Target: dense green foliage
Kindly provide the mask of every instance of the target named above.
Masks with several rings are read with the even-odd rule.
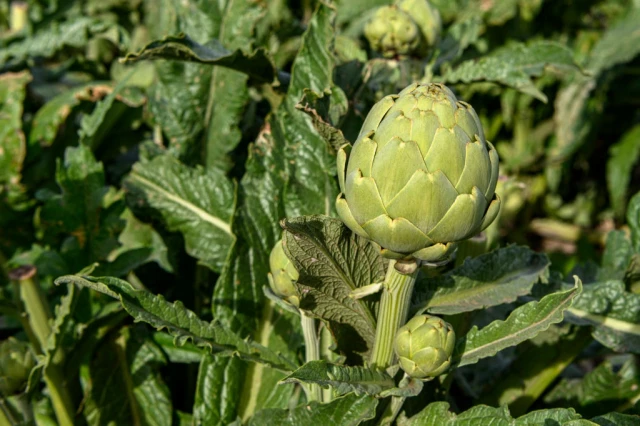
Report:
[[[375,51],[364,30],[387,0],[26,0],[0,2],[0,425],[72,425],[387,424],[410,425],[640,425],[640,2],[636,0],[430,0],[440,22],[402,12],[410,31],[390,25],[400,38],[388,38],[383,24],[371,27],[383,52]],[[372,105],[414,83],[441,83],[475,109],[485,136],[501,159],[496,193],[502,201],[498,218],[480,235],[459,243],[453,262],[422,266],[411,297],[409,315],[438,315],[454,328],[440,344],[447,352],[432,369],[444,374],[424,382],[403,374],[396,364],[381,370],[370,362],[376,341],[381,289],[390,264],[377,247],[342,223],[334,205],[342,186],[336,165],[346,144],[355,142]],[[278,267],[298,273],[269,282],[271,248],[282,239]],[[420,0],[398,0],[409,10]],[[285,286],[291,303],[280,300]]]

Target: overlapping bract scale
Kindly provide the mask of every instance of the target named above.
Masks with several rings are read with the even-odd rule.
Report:
[[[431,262],[443,257],[455,246],[455,242],[471,237],[485,228],[493,221],[499,210],[500,200],[494,193],[498,175],[498,156],[492,145],[486,141],[479,119],[471,106],[458,100],[446,86],[439,84],[412,84],[397,95],[385,97],[372,108],[365,120],[357,140],[350,150],[346,147],[339,152],[337,161],[341,192],[336,204],[339,215],[353,231],[381,245],[383,255],[392,258],[416,258]]]

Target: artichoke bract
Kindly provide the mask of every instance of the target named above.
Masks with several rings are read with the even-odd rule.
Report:
[[[473,236],[487,227],[499,212],[500,200],[494,193],[498,177],[498,155],[491,143],[487,142],[479,119],[471,105],[458,100],[448,88],[441,84],[412,84],[397,95],[390,95],[375,104],[367,116],[353,148],[346,145],[338,152],[337,165],[341,193],[336,200],[337,211],[344,223],[353,231],[379,245],[383,256],[394,259],[417,259],[430,262],[445,258],[455,247],[455,243]]]
[[[442,374],[450,367],[451,358],[455,345],[455,333],[450,324],[437,317],[428,315],[418,315],[410,320],[402,327],[398,331],[395,338],[394,349],[399,360],[400,367],[411,377],[422,379],[432,378]]]
[[[5,396],[10,396],[21,392],[25,387],[31,371],[35,365],[35,358],[27,344],[11,337],[0,344],[0,395]]]
[[[271,288],[275,294],[292,305],[299,306],[299,296],[294,282],[299,278],[299,273],[284,251],[282,239],[276,243],[269,256],[270,272],[268,276],[268,280]]]
[[[364,31],[365,36],[370,44],[372,49],[378,51],[385,57],[407,56],[416,51],[422,41],[422,36],[419,28],[409,15],[395,6],[385,6],[378,9],[373,17],[366,25]]]

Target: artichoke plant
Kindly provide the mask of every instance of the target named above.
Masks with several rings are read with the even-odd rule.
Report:
[[[455,333],[450,324],[437,317],[428,315],[418,315],[410,320],[397,331],[394,344],[394,349],[399,361],[400,367],[410,376],[415,378],[424,379],[435,377],[443,373],[449,368],[455,344]]]
[[[299,306],[299,296],[294,282],[298,279],[299,275],[297,270],[285,253],[282,240],[279,240],[274,246],[270,254],[269,261],[271,271],[268,275],[268,280],[271,288],[276,295],[294,306]]]
[[[417,84],[413,83],[398,94],[387,96],[373,106],[365,120],[353,148],[346,145],[338,152],[337,165],[341,193],[335,202],[339,216],[352,231],[373,241],[381,247],[383,256],[394,259],[417,259],[425,261],[434,261],[444,258],[455,247],[455,243],[473,236],[487,227],[497,215],[500,205],[499,197],[494,193],[498,176],[498,153],[486,139],[478,117],[471,105],[458,100],[448,88],[441,84]]]
[[[28,345],[14,338],[11,337],[0,344],[0,395],[10,396],[20,392],[26,385],[29,375],[35,364],[35,359]]]
[[[413,55],[426,56],[430,48],[434,46],[438,40],[441,30],[441,20],[438,11],[430,5],[427,0],[398,0],[395,5],[379,7],[365,26],[364,33],[372,49],[381,53],[383,57],[392,58],[396,57],[403,58]]]

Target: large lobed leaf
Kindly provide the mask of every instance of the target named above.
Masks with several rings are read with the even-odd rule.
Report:
[[[435,402],[430,404],[418,414],[408,419],[397,422],[401,426],[482,426],[486,425],[499,426],[551,425],[555,426],[568,425],[600,425],[607,426],[615,424],[619,425],[634,424],[636,417],[617,413],[595,418],[590,421],[585,420],[571,408],[556,408],[533,411],[518,418],[513,418],[506,407],[491,407],[484,405],[475,406],[470,409],[459,414],[452,413],[449,409],[449,402]]]
[[[372,348],[375,337],[375,319],[371,309],[363,299],[355,299],[351,297],[351,291],[384,280],[384,265],[379,254],[369,241],[352,233],[341,221],[323,216],[307,216],[283,221],[285,250],[294,263],[300,274],[297,284],[301,297],[300,308],[312,316],[326,321],[340,348],[348,357],[359,356],[366,356]]]
[[[588,324],[594,326],[593,337],[606,346],[620,352],[627,352],[640,353],[640,295],[627,292],[624,283],[620,281],[613,280],[607,282],[585,285],[582,294],[568,311],[569,315],[567,319],[581,325]]]
[[[223,66],[246,74],[257,83],[273,83],[275,76],[275,67],[264,50],[259,50],[249,55],[238,49],[233,52],[228,51],[218,40],[214,39],[204,45],[197,43],[188,36],[182,35],[180,36],[170,36],[161,40],[155,41],[146,46],[139,53],[129,53],[122,62],[131,63],[141,60],[158,59],[167,59],[193,62],[203,64]]]
[[[106,260],[111,251],[119,246],[117,239],[125,223],[119,218],[124,209],[124,203],[120,200],[110,202],[108,195],[109,188],[105,184],[104,166],[96,160],[88,146],[81,145],[66,149],[64,163],[58,163],[56,179],[61,192],[41,191],[37,195],[44,203],[40,216],[44,230],[49,238],[65,236],[64,246],[61,253],[69,265],[71,271],[79,270],[91,263]]]
[[[572,52],[565,46],[555,42],[547,41],[535,41],[528,44],[516,43],[503,47],[490,54],[486,55],[481,58],[467,61],[442,76],[442,80],[448,83],[480,81],[486,81],[500,83],[516,89],[535,97],[543,102],[547,102],[547,97],[533,84],[531,77],[539,77],[547,68],[579,70],[579,66],[575,62]]]
[[[561,160],[572,154],[585,142],[594,123],[595,113],[601,105],[602,99],[590,105],[592,93],[599,83],[598,77],[615,66],[631,60],[640,53],[640,34],[637,30],[637,23],[640,18],[640,7],[631,5],[627,14],[603,33],[602,37],[594,46],[584,67],[591,75],[587,77],[583,76],[577,78],[561,89],[556,98],[554,118],[556,125],[556,143],[548,153],[548,157],[552,160]]]
[[[163,155],[145,163],[141,162],[136,164],[125,182],[125,186],[128,190],[133,204],[146,203],[160,214],[169,231],[179,231],[184,235],[187,252],[215,271],[219,271],[223,268],[230,248],[236,239],[231,227],[236,201],[236,189],[234,184],[218,169],[189,168],[170,155]]]
[[[458,340],[454,354],[452,363],[461,366],[475,363],[480,359],[494,355],[501,350],[532,338],[550,326],[563,320],[564,313],[571,305],[582,289],[582,282],[576,276],[576,283],[573,288],[544,296],[540,301],[532,301],[515,309],[504,321],[498,320],[481,329],[475,326],[462,338]]]
[[[225,355],[236,355],[247,360],[266,363],[274,368],[286,371],[292,371],[297,367],[292,361],[269,349],[256,343],[243,339],[228,329],[216,322],[206,322],[200,319],[180,302],[171,303],[166,301],[162,295],[154,295],[144,290],[137,290],[128,282],[112,277],[103,277],[99,278],[68,275],[57,279],[55,284],[73,284],[83,287],[87,287],[120,300],[123,307],[137,321],[144,321],[159,330],[165,329],[174,336],[177,344],[191,340],[197,345],[208,349],[213,352]]]
[[[327,425],[355,426],[375,417],[378,400],[368,395],[349,394],[325,404],[314,402],[288,410],[282,409],[266,409],[258,412],[248,421],[248,426],[261,426],[269,424],[286,426],[287,425],[294,426],[310,424]]]
[[[377,395],[386,390],[389,390],[395,387],[395,382],[388,374],[382,371],[374,370],[365,367],[359,366],[350,367],[330,364],[325,361],[320,360],[308,362],[290,374],[281,381],[284,383],[314,383],[326,388],[330,387],[340,395],[354,392],[358,394],[365,393],[371,395]]]
[[[463,265],[443,275],[418,280],[412,299],[412,305],[414,310],[425,310],[430,313],[451,315],[511,302],[529,293],[533,285],[539,281],[547,279],[550,262],[546,255],[537,253],[526,247],[520,246],[508,246],[474,258],[468,258]]]

